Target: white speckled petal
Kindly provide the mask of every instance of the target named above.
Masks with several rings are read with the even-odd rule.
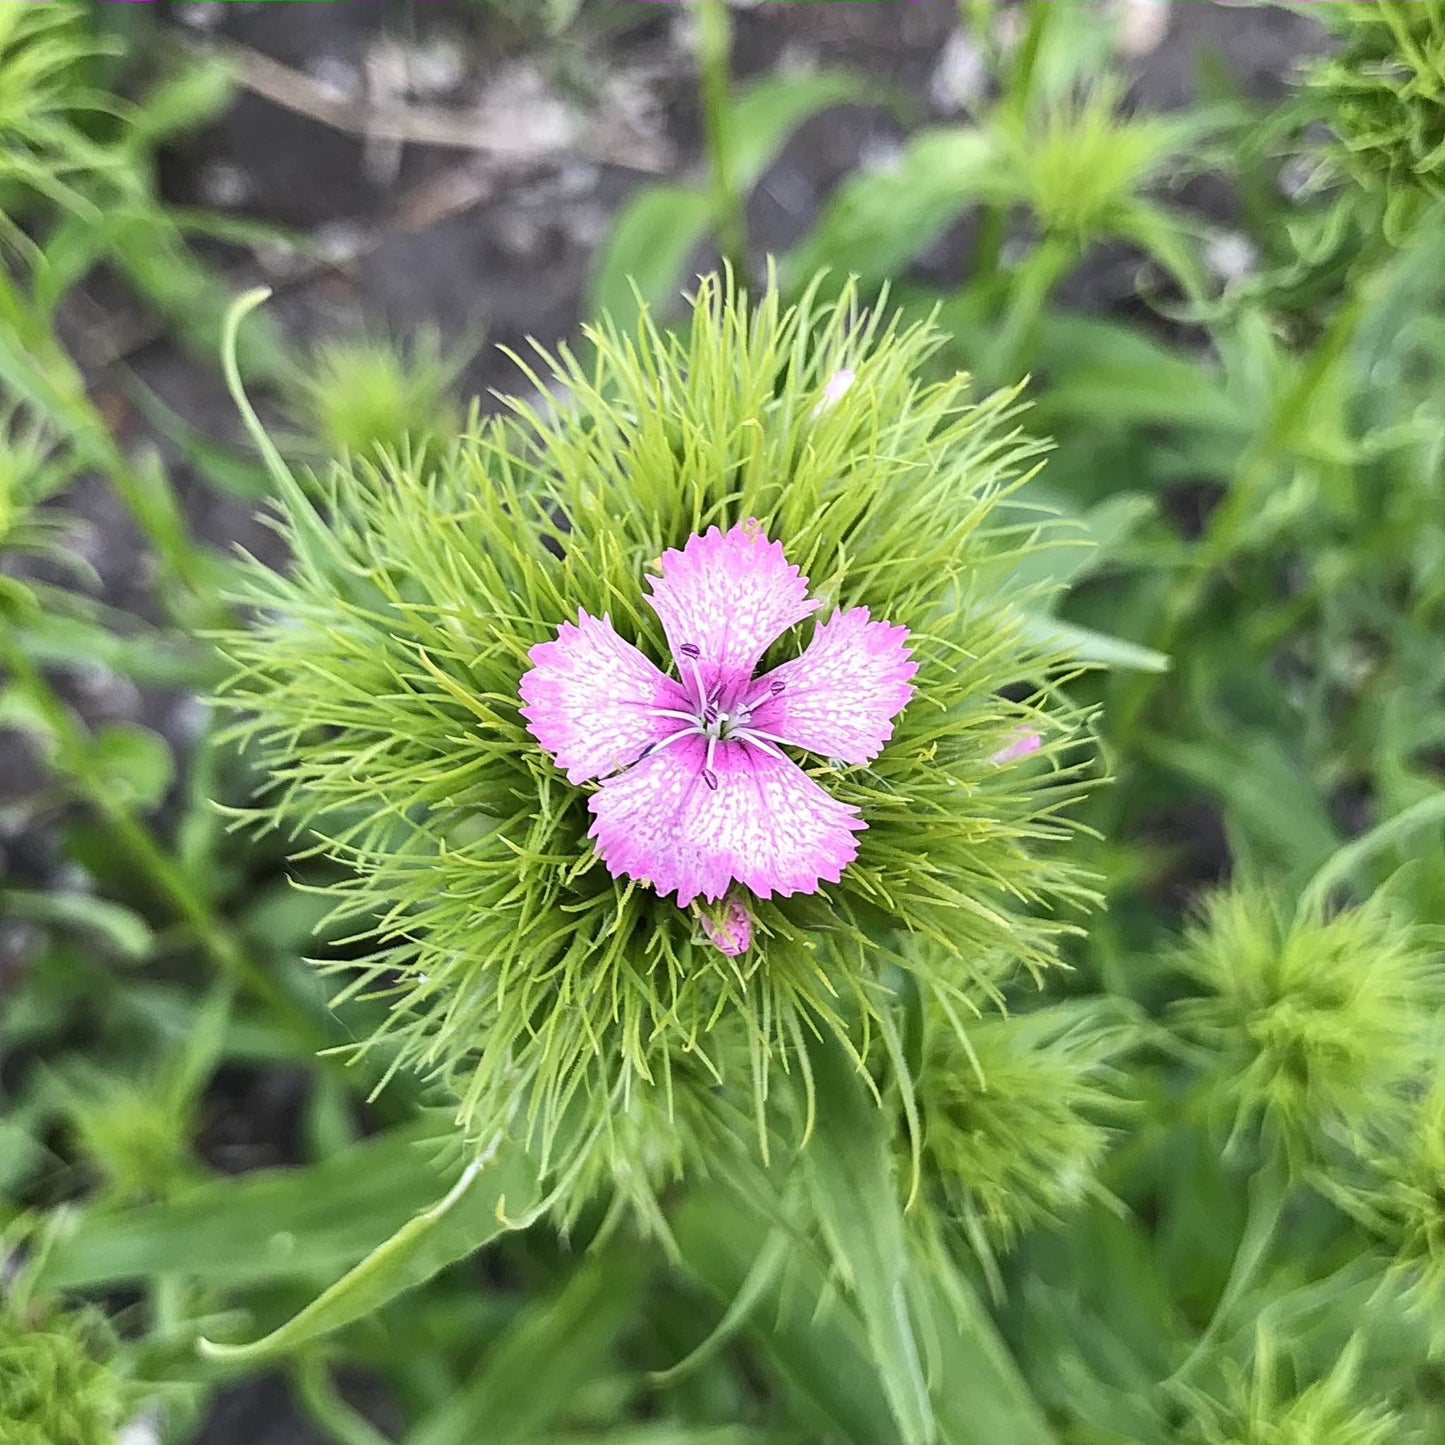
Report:
[[[819,625],[807,650],[756,681],[754,694],[765,694],[771,685],[781,684],[781,692],[755,707],[749,725],[796,746],[858,766],[876,757],[892,734],[894,718],[912,698],[910,680],[918,669],[905,650],[907,628],[871,620],[867,607],[838,613]]]
[[[562,623],[555,640],[535,645],[528,654],[533,666],[521,679],[522,714],[532,735],[555,759],[573,784],[614,772],[635,762],[646,749],[687,725],[676,719],[652,716],[652,709],[684,710],[689,703],[681,688],[614,630],[608,617],[596,619],[581,611],[577,624]]]
[[[786,559],[780,542],[770,542],[753,523],[743,523],[723,533],[716,527],[689,538],[682,550],[669,550],[661,557],[661,576],[651,580],[651,602],[660,618],[683,677],[689,675],[681,649],[697,647],[701,672],[707,689],[721,682],[725,687],[746,681],[770,644],[820,604],[807,598],[807,580]]]
[[[716,901],[735,880],[760,897],[815,892],[822,881],[836,882],[858,851],[854,834],[866,828],[854,808],[833,798],[789,760],[740,742],[718,743],[711,766],[718,785],[712,789],[703,775],[707,743],[700,737],[690,737],[667,746],[619,776],[605,781],[588,803],[595,817],[591,832],[600,858],[614,876],[626,875],[652,885],[663,896],[676,892],[678,905],[685,907],[698,897]]]

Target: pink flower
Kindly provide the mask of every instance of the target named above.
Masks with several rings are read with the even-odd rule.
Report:
[[[872,761],[892,734],[892,720],[909,701],[916,666],[905,653],[906,628],[872,620],[864,606],[837,613],[819,625],[805,651],[759,678],[753,673],[770,644],[821,605],[807,597],[807,581],[753,522],[690,537],[682,550],[665,551],[648,600],[662,621],[677,675],[671,678],[615,631],[607,615],[562,623],[555,640],[534,645],[520,691],[527,728],[574,784],[602,780],[589,801],[597,852],[610,873],[650,884],[684,908],[699,896],[716,902],[735,881],[761,897],[815,892],[822,881],[836,882],[857,853],[858,809],[835,799],[782,750],[792,746],[855,766]],[[748,947],[739,919],[724,910],[726,943],[707,930],[725,952]]]

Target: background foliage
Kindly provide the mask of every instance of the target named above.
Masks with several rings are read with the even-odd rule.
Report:
[[[338,1445],[593,1441],[625,1445],[810,1441],[1369,1445],[1445,1435],[1439,1352],[1445,1273],[1445,1084],[1439,1069],[1445,734],[1445,25],[1439,0],[1303,5],[1312,56],[1266,101],[1202,59],[1193,102],[1165,113],[1140,104],[1131,53],[1151,6],[960,4],[930,110],[846,53],[805,74],[751,70],[754,17],[708,1],[667,16],[629,5],[477,3],[461,20],[599,109],[589,133],[531,139],[548,166],[607,140],[608,87],[589,88],[597,55],[645,54],[665,27],[687,62],[680,104],[697,163],[633,182],[595,245],[588,310],[610,316],[534,372],[509,365],[510,421],[464,403],[478,336],[309,335],[283,303],[231,327],[231,366],[260,401],[274,444],[183,419],[185,389],[218,369],[236,280],[270,257],[279,287],[367,265],[364,242],[250,218],[213,174],[208,205],[182,205],[171,167],[192,136],[276,90],[344,129],[327,87],[204,34],[214,16],[48,3],[0,6],[0,725],[0,1439],[26,1445],[223,1441],[238,1401],[251,1441],[290,1414]],[[467,710],[495,709],[516,654],[718,508],[727,469],[820,560],[844,552],[831,482],[850,475],[882,555],[911,559],[882,602],[903,612],[967,585],[973,663],[932,679],[956,719],[939,764],[1019,829],[988,866],[1021,895],[1016,913],[954,936],[912,893],[907,820],[885,825],[893,922],[840,893],[859,962],[831,1030],[797,1022],[832,1005],[788,954],[789,931],[839,922],[772,909],[779,961],[735,994],[738,1020],[793,1018],[791,1071],[761,1110],[756,1035],[718,1033],[738,1089],[678,1054],[675,1091],[613,1094],[605,1066],[581,1092],[606,1141],[557,1174],[525,1128],[485,1131],[525,1061],[540,995],[499,1018],[471,992],[500,955],[524,972],[539,955],[501,912],[474,926],[431,846],[444,821],[454,869],[491,846],[465,830],[522,790],[537,852],[575,850],[577,827],[515,725],[491,758]],[[763,236],[770,179],[789,137],[863,108],[888,118],[897,145],[839,177],[780,242]],[[417,46],[407,87],[372,100],[361,160],[385,171],[393,126],[445,127],[446,60],[400,11],[386,23]],[[693,325],[679,294],[719,261],[766,302],[752,342]],[[506,189],[495,135],[475,166],[423,177],[400,229]],[[814,472],[744,458],[736,407],[793,405],[769,444],[819,434]],[[961,450],[951,484],[909,494],[863,454],[915,457],[935,421]],[[452,610],[497,644],[483,656],[449,643],[430,587],[463,558],[477,583]],[[1024,799],[1051,789],[1075,798],[1074,826],[1022,827]],[[1024,717],[1051,736],[1020,770],[990,764]],[[260,724],[223,727],[192,703],[227,683]],[[1037,898],[1093,890],[1104,906],[1046,929]],[[653,422],[625,467],[596,443],[625,415]],[[601,887],[592,901],[661,938],[658,910]],[[526,302],[545,341],[547,257],[532,240]],[[386,1008],[400,976],[428,1028],[400,1035]],[[584,1018],[545,1000],[565,1049],[584,1056]],[[97,316],[141,318],[133,338],[97,352]],[[843,364],[861,377],[832,413],[810,410]],[[224,510],[280,516],[279,535],[214,524]],[[593,544],[560,569],[561,509]],[[835,319],[876,304],[880,333],[862,340]],[[648,418],[659,357],[680,401]],[[822,329],[816,351],[785,316],[802,301]],[[144,561],[137,585],[116,585],[123,538]],[[523,623],[487,631],[503,598],[523,597]],[[1087,720],[1092,767],[1058,739]],[[963,832],[937,845],[961,889]],[[117,720],[95,698],[119,687],[136,705]],[[455,1127],[479,1053],[492,1069]],[[452,747],[480,793],[436,768]],[[141,364],[157,340],[179,361],[168,373]],[[652,1020],[700,1027],[672,998]],[[804,359],[781,383],[770,346]],[[684,448],[662,419],[694,419]]]

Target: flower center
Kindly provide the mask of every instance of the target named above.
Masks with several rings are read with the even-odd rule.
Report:
[[[708,742],[701,776],[709,788],[716,790],[720,784],[713,766],[718,743],[734,741],[751,745],[774,756],[781,756],[774,744],[784,740],[751,727],[752,711],[786,690],[783,681],[775,680],[756,690],[744,690],[741,701],[722,707],[723,683],[717,682],[709,689],[704,684],[700,663],[700,649],[695,643],[684,643],[679,646],[679,672],[690,706],[687,710],[658,708],[650,710],[652,716],[672,718],[687,725],[665,739],[650,745],[636,761],[641,761],[668,744],[685,737],[700,736]]]

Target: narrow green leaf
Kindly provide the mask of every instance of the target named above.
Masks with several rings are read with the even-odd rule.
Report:
[[[1302,892],[1300,910],[1321,910],[1332,891],[1347,880],[1357,877],[1361,869],[1378,855],[1419,831],[1445,823],[1445,792],[1426,797],[1335,850],[1319,867]]]
[[[1057,1445],[1045,1416],[1003,1340],[985,1304],[966,1281],[957,1277],[950,1280],[947,1295],[936,1281],[930,1281],[919,1291],[929,1323],[931,1370],[934,1404],[942,1441],[950,1445]]]
[[[1170,671],[1171,663],[1167,655],[1140,645],[1045,615],[1031,614],[1022,619],[1024,636],[1042,645],[1063,647],[1078,661],[1117,670],[1163,673]]]
[[[867,99],[869,88],[863,78],[836,71],[820,71],[807,74],[779,74],[766,77],[741,91],[732,104],[729,124],[735,182],[745,191],[751,191],[790,135],[807,119],[834,106]]]
[[[750,1316],[753,1339],[796,1391],[795,1410],[808,1412],[817,1422],[817,1437],[845,1439],[853,1445],[898,1445],[898,1431],[862,1330],[852,1312],[840,1302],[821,1314],[816,1306],[827,1290],[827,1278],[803,1251],[793,1253],[784,1280],[769,1280]],[[720,1188],[695,1190],[669,1222],[686,1271],[722,1306],[730,1306],[756,1275],[753,1267],[771,1235],[773,1222],[741,1206],[734,1195]]]
[[[168,1272],[220,1290],[331,1278],[349,1269],[455,1182],[435,1161],[436,1124],[428,1123],[382,1134],[308,1168],[255,1171],[242,1177],[209,1180],[164,1202],[123,1209],[81,1208],[73,1227],[48,1258],[41,1283],[48,1290],[87,1290]],[[537,1187],[529,1162],[516,1151],[494,1160],[475,1199],[507,1197],[509,1208],[528,1206]]]
[[[642,1257],[634,1251],[616,1248],[583,1260],[557,1297],[529,1306],[490,1348],[478,1373],[408,1436],[407,1445],[511,1445],[535,1440],[538,1432],[562,1417],[578,1391],[601,1367],[618,1335],[635,1310],[647,1271]]]
[[[101,936],[124,959],[135,961],[144,958],[150,951],[153,941],[152,931],[144,919],[124,906],[88,893],[55,890],[47,893],[12,890],[0,892],[0,918],[20,918],[67,928],[82,930]]]
[[[601,253],[591,288],[592,311],[610,314],[624,330],[637,308],[633,285],[646,305],[664,308],[681,288],[683,267],[714,221],[712,199],[704,191],[687,186],[667,185],[649,188],[639,193],[621,209]]]
[[[505,1144],[499,1139],[483,1156],[468,1163],[449,1192],[433,1206],[412,1218],[361,1262],[292,1319],[258,1340],[233,1346],[202,1339],[199,1344],[202,1354],[225,1363],[250,1366],[288,1354],[385,1306],[395,1295],[426,1282],[447,1266],[465,1257],[506,1228],[498,1219],[498,1205],[502,1192],[488,1170]]]
[[[174,775],[174,764],[168,744],[160,734],[138,725],[117,723],[105,726],[94,734],[94,746],[87,763],[101,785],[113,796],[143,810],[156,808],[165,796]]]
[[[926,1445],[936,1439],[936,1428],[905,1292],[909,1268],[901,1207],[893,1177],[884,1114],[868,1092],[855,1065],[837,1040],[827,1034],[810,1045],[809,1055],[817,1096],[817,1123],[803,1154],[803,1171],[812,1204],[837,1267],[851,1288],[905,1445]]]
[[[989,136],[970,127],[924,132],[911,140],[892,167],[857,174],[843,183],[828,204],[812,233],[787,256],[783,270],[786,286],[796,289],[826,266],[841,280],[853,272],[869,288],[891,278],[940,234],[951,221],[977,200],[1002,198],[1008,193],[1010,179]]]

